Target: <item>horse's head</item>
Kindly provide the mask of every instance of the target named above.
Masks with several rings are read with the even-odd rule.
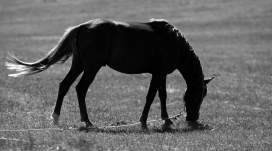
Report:
[[[191,87],[189,87],[186,91],[184,95],[184,100],[187,114],[186,119],[186,121],[190,121],[194,122],[198,120],[199,116],[199,113],[200,107],[202,103],[204,98],[207,94],[207,85],[214,77],[214,76],[210,78],[208,78],[203,80],[203,79],[196,82],[195,86]]]

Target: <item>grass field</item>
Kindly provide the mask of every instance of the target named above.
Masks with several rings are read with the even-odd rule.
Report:
[[[53,150],[58,151],[75,150],[180,150],[272,150],[272,25],[272,0],[266,0],[168,0],[76,0],[0,0],[0,7],[0,150]],[[87,132],[76,130],[54,130],[48,119],[55,104],[59,83],[69,70],[71,63],[71,58],[63,65],[56,65],[39,74],[17,78],[7,77],[11,72],[4,65],[8,51],[12,52],[20,59],[24,61],[35,61],[40,58],[55,45],[66,28],[96,18],[106,18],[124,21],[138,21],[145,22],[152,18],[163,18],[172,23],[184,33],[201,59],[204,72],[206,76],[218,75],[208,86],[209,90],[201,108],[200,122],[208,126],[201,130],[188,129],[183,116],[174,122],[173,131],[165,132],[161,130],[162,122],[154,122],[149,125],[149,131],[142,131],[139,126]],[[86,102],[90,119],[99,126],[105,126],[120,120],[130,123],[137,121],[141,113],[151,78],[150,74],[134,75],[125,75],[104,67],[100,71],[88,91]],[[167,83],[168,100],[167,104],[169,115],[176,115],[183,107],[182,99],[186,85],[182,77],[177,71],[168,76]],[[61,125],[65,127],[77,127],[81,126],[75,87],[76,81],[65,98],[60,119]],[[160,119],[160,106],[158,97],[156,97],[149,115],[149,119]]]

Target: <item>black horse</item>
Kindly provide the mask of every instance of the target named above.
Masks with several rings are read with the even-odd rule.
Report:
[[[190,122],[196,122],[199,118],[199,114],[200,106],[207,92],[207,85],[213,78],[204,80],[204,76],[199,58],[195,53],[183,34],[176,28],[165,20],[158,20],[152,19],[146,23],[132,23],[97,19],[72,27],[68,28],[56,47],[51,50],[45,57],[36,62],[30,63],[22,62],[13,55],[10,54],[9,60],[15,63],[6,63],[7,68],[19,72],[17,73],[8,75],[16,77],[22,75],[27,75],[37,73],[45,70],[55,63],[64,63],[73,54],[72,67],[64,79],[60,83],[57,101],[52,116],[54,124],[58,124],[60,112],[64,97],[72,84],[83,71],[83,75],[76,87],[81,118],[81,122],[85,122],[86,126],[93,126],[93,123],[89,120],[86,108],[85,99],[88,88],[93,81],[97,73],[102,66],[106,66],[123,73],[130,74],[151,73],[152,77],[145,104],[140,120],[142,127],[147,128],[146,122],[151,105],[158,90],[161,106],[161,118],[165,120],[165,125],[171,125],[172,121],[169,118],[166,108],[166,100],[167,96],[166,87],[166,76],[177,69],[183,76],[187,85],[187,89],[185,93],[184,98],[187,115],[186,120]]]

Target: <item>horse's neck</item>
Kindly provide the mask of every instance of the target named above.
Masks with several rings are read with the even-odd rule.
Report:
[[[188,58],[185,59],[187,60],[185,64],[186,64],[184,68],[182,73],[187,85],[187,88],[190,88],[195,86],[198,82],[203,81],[204,77],[204,76],[201,65],[200,61],[198,57],[192,49],[191,49],[189,53],[188,54]]]

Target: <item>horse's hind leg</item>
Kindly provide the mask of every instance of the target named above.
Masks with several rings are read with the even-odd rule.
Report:
[[[167,112],[166,103],[167,96],[166,87],[166,77],[162,84],[159,88],[159,96],[161,104],[161,118],[166,121],[165,122],[164,126],[167,127],[168,127],[174,123],[169,119],[169,117]]]
[[[88,66],[84,67],[84,72],[82,77],[76,87],[76,91],[77,91],[79,107],[80,111],[81,119],[82,122],[85,122],[87,128],[88,127],[92,127],[93,125],[90,121],[88,117],[86,106],[85,99],[87,92],[88,88],[93,81],[96,75],[96,74],[99,70],[101,66],[93,67]]]
[[[54,111],[52,114],[53,124],[58,125],[60,112],[64,97],[67,93],[69,89],[72,84],[80,74],[83,70],[83,66],[81,61],[79,57],[80,56],[78,56],[74,54],[72,62],[72,65],[70,70],[63,80],[60,82],[58,95]]]

